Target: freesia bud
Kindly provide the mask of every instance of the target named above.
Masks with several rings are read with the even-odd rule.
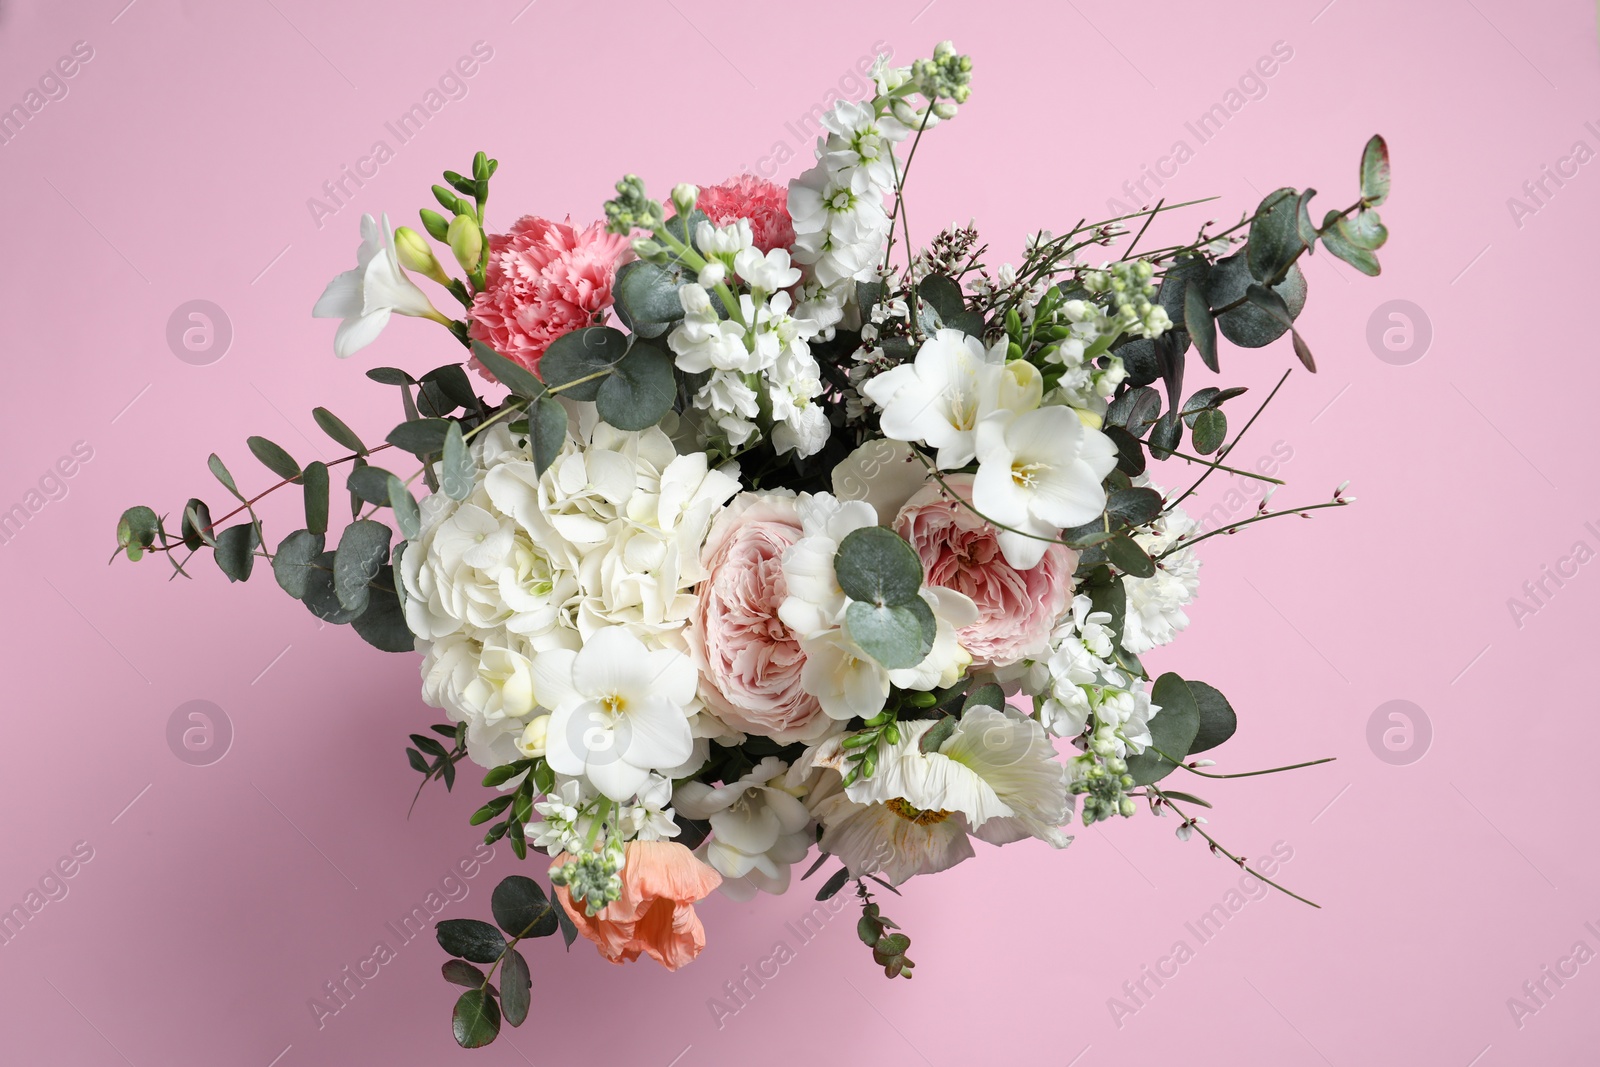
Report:
[[[538,758],[546,754],[550,716],[544,713],[530,720],[517,742],[517,747],[525,758]]]
[[[1083,409],[1072,409],[1083,424],[1083,425],[1091,429],[1098,430],[1102,428],[1103,424],[1103,420],[1102,416],[1091,411]]]
[[[409,227],[401,226],[394,231],[394,243],[397,256],[404,268],[427,277],[437,279],[443,272],[427,241],[420,233]]]
[[[476,272],[480,265],[484,244],[482,229],[475,219],[464,215],[459,215],[449,224],[447,236],[453,255],[462,268],[470,273]]]

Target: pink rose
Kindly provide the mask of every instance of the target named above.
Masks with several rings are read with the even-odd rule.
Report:
[[[493,350],[534,372],[548,345],[565,333],[598,323],[612,303],[612,286],[618,267],[632,257],[626,236],[607,233],[601,221],[579,231],[567,222],[558,223],[529,215],[517,221],[509,234],[491,235],[484,290],[475,295],[470,312],[469,337],[487,343]],[[490,376],[473,362],[480,374]]]
[[[963,593],[977,605],[979,616],[975,623],[958,631],[959,640],[973,657],[975,669],[1007,666],[1043,649],[1054,624],[1069,602],[1078,555],[1060,544],[1050,546],[1036,567],[1020,571],[1006,563],[995,531],[969,508],[950,499],[936,480],[930,480],[901,507],[894,528],[917,550],[925,569],[927,582]],[[970,502],[972,475],[954,474],[945,478],[951,489]]]
[[[719,185],[702,189],[696,206],[715,224],[724,225],[740,218],[749,219],[756,247],[764,253],[780,248],[788,250],[796,238],[787,203],[788,189],[749,174],[742,174]]]
[[[703,677],[700,694],[714,715],[734,729],[787,742],[814,739],[831,723],[816,699],[805,691],[800,679],[806,658],[795,635],[777,616],[788,591],[780,562],[786,550],[803,536],[794,492],[777,490],[740,493],[715,521],[701,555],[707,576],[700,586],[698,604],[688,635]]]

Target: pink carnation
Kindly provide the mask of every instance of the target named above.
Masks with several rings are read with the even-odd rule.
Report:
[[[509,234],[491,235],[484,290],[475,295],[468,334],[533,372],[547,347],[562,334],[597,323],[612,303],[612,286],[618,267],[632,257],[627,236],[607,233],[601,221],[579,231],[567,222],[558,223],[528,215],[517,221]]]
[[[815,697],[806,692],[800,679],[806,658],[795,635],[777,616],[788,591],[781,565],[783,553],[803,535],[793,492],[779,491],[740,493],[715,521],[702,554],[707,576],[700,586],[697,608],[690,625],[689,638],[703,676],[700,694],[712,712],[732,729],[789,742],[814,739],[830,722]]]
[[[795,241],[795,232],[787,204],[788,190],[769,181],[747,174],[742,174],[721,184],[702,189],[697,206],[714,223],[724,225],[740,218],[749,219],[754,239],[754,245],[764,253],[777,249],[788,249]]]
[[[923,562],[928,583],[961,592],[972,600],[980,613],[976,622],[958,631],[959,640],[974,658],[974,669],[1006,666],[1043,651],[1054,624],[1069,602],[1078,555],[1062,545],[1050,545],[1037,565],[1021,572],[1006,563],[995,530],[968,508],[950,499],[937,482],[931,480],[901,507],[894,528],[915,548]],[[951,489],[970,502],[972,475],[950,475],[945,478]]]

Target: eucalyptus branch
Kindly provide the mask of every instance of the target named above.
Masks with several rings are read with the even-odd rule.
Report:
[[[1207,841],[1211,851],[1225,857],[1266,884],[1295,899],[1320,910],[1320,905],[1290,890],[1258,872],[1250,869],[1245,859],[1232,853],[1224,847],[1202,828],[1196,819],[1187,815],[1158,787],[1151,785],[1147,787],[1158,799],[1158,803],[1170,807],[1183,821],[1183,825],[1198,833]]]
[[[1338,757],[1327,757],[1290,765],[1253,771],[1222,774],[1211,773],[1200,770],[1193,764],[1178,764],[1184,769],[1199,776],[1214,779],[1230,779],[1251,777],[1305,768],[1335,761]],[[1166,754],[1162,752],[1163,757],[1170,759]]]

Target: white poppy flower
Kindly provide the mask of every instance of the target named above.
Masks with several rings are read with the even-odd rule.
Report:
[[[410,279],[399,262],[388,217],[384,214],[381,228],[371,215],[363,214],[361,221],[362,243],[358,251],[358,267],[334,277],[314,306],[312,316],[343,319],[335,334],[335,353],[340,358],[347,358],[376,339],[387,324],[392,313],[433,319],[443,323],[450,321],[433,307],[421,289]]]

